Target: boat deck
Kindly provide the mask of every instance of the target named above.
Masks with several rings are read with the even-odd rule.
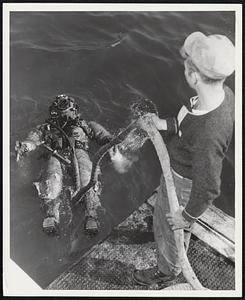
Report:
[[[154,240],[152,229],[152,206],[146,202],[122,223],[116,227],[107,239],[95,246],[82,257],[80,261],[64,272],[46,288],[50,290],[134,290],[157,289],[162,289],[168,287],[155,285],[147,288],[135,284],[132,279],[132,273],[135,267],[141,269],[155,266],[157,262],[156,255],[156,246]],[[214,290],[231,290],[235,289],[235,269],[234,262],[216,251],[203,241],[192,235],[191,241],[188,251],[188,257],[193,269],[201,283],[207,288]],[[180,274],[173,284],[182,283],[186,282],[182,274]]]

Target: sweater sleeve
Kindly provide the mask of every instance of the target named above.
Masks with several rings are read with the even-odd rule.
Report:
[[[196,220],[212,203],[220,194],[221,179],[222,163],[224,156],[224,148],[220,139],[214,136],[204,136],[200,135],[196,144],[197,145],[194,149],[193,157],[192,162],[192,188],[190,198],[183,212],[183,216],[187,221],[192,222]]]
[[[176,117],[171,117],[173,118],[167,118],[165,119],[167,124],[167,133],[170,134],[177,134],[178,132],[178,121]]]

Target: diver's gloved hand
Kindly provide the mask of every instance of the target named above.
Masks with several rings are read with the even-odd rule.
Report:
[[[114,145],[109,151],[109,154],[112,161],[114,160],[115,156],[119,150],[118,145]]]
[[[125,151],[121,145],[117,145],[114,149],[111,149],[111,153],[110,154],[112,163],[115,170],[119,173],[123,173],[127,172],[133,163],[134,160],[130,159],[125,155]]]
[[[27,143],[22,142],[18,141],[16,141],[15,148],[16,155],[16,159],[17,163],[28,151],[29,153],[29,149]]]
[[[120,146],[121,146],[120,144],[118,145],[114,145],[109,151],[109,153],[111,160],[113,163],[119,159],[122,159],[123,155],[122,152],[124,152],[119,150],[122,150]]]

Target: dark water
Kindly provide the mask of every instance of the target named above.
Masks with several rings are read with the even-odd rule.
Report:
[[[207,34],[226,34],[234,43],[234,13],[230,12],[73,12],[66,13],[40,12],[32,13],[16,12],[11,14],[11,57],[10,61],[11,75],[11,152],[16,139],[23,139],[31,127],[43,122],[47,115],[49,104],[57,94],[66,93],[75,97],[80,105],[82,115],[85,119],[98,121],[113,133],[129,123],[129,105],[139,96],[147,97],[155,103],[161,117],[174,115],[193,93],[184,81],[182,62],[179,53],[179,49],[187,35],[194,31],[201,31]],[[41,216],[39,210],[39,203],[32,182],[38,172],[40,161],[36,160],[35,154],[28,159],[22,169],[18,168],[12,156],[11,165],[11,257],[28,272],[40,285],[44,286],[91,246],[106,235],[111,229],[149,196],[152,190],[158,183],[160,169],[152,146],[148,142],[138,154],[139,159],[126,175],[115,174],[108,159],[103,162],[103,190],[102,201],[106,210],[102,227],[102,232],[96,239],[88,240],[81,232],[81,221],[78,216],[75,230],[66,232],[60,239],[48,238],[41,232]],[[234,217],[234,141],[225,159],[222,177],[222,194],[215,204]],[[234,90],[234,76],[226,82]]]

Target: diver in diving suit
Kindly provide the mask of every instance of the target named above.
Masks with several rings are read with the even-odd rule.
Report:
[[[62,184],[64,172],[68,172],[65,161],[73,161],[73,170],[75,174],[76,191],[87,185],[90,179],[92,167],[92,163],[89,156],[89,141],[94,140],[101,146],[109,142],[112,138],[109,132],[99,124],[93,121],[89,122],[83,120],[78,112],[78,106],[74,98],[66,95],[59,95],[51,105],[49,109],[50,117],[42,124],[37,126],[30,132],[25,140],[21,142],[16,141],[16,151],[19,158],[26,153],[35,150],[37,146],[42,144],[51,151],[47,158],[45,167],[43,168],[39,182],[34,183],[38,191],[42,206],[44,209],[43,230],[47,233],[57,233],[59,226],[60,205],[61,201],[59,196],[62,190]],[[85,221],[84,228],[86,233],[91,234],[96,234],[99,229],[99,223],[97,213],[97,208],[101,205],[99,195],[101,190],[101,186],[97,174],[95,186],[87,192],[84,198],[85,204]]]

